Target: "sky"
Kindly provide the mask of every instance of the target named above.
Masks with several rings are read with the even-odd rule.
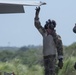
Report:
[[[19,47],[31,45],[42,45],[42,41],[43,39],[41,35],[35,27],[34,24],[35,10],[36,6],[24,6],[25,12],[26,13],[11,14],[0,14],[0,46],[14,46]],[[48,19],[55,20],[57,24],[56,28],[56,32],[60,35],[62,39],[63,45],[67,45],[67,46],[72,44],[72,43],[76,42],[76,34],[74,34],[72,30],[76,22],[76,0],[44,0],[46,1],[40,0],[33,0],[34,1],[40,1],[48,3],[45,5],[41,6],[40,15],[39,14],[40,21],[43,27],[45,24],[45,23]],[[21,1],[19,0],[12,0],[15,1]],[[8,1],[13,1],[11,0],[10,0]],[[25,0],[24,0],[22,1],[27,1]],[[5,0],[7,1],[9,0]],[[26,0],[28,1],[30,1],[28,0]],[[30,0],[31,2],[32,0]]]

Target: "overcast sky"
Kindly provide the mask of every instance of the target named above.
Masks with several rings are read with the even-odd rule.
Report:
[[[33,6],[24,6],[25,12],[26,13],[12,14],[0,14],[0,46],[16,46],[18,47],[32,45],[42,45],[42,37],[41,35],[34,26],[35,7],[36,8],[37,7]],[[76,0],[45,0],[45,2],[48,4],[46,5],[41,6],[40,16],[40,20],[43,27],[45,23],[48,19],[55,20],[57,24],[56,29],[57,32],[60,36],[61,34],[62,40],[64,45],[69,45],[73,43],[74,42],[76,42],[76,33],[75,35],[72,31],[73,26],[74,27],[76,20]],[[38,1],[42,1],[44,0],[35,0]],[[14,0],[13,1],[18,1],[20,0]],[[8,1],[12,1],[12,0],[10,0]],[[25,1],[27,0],[22,0]],[[6,0],[7,2],[8,0]]]

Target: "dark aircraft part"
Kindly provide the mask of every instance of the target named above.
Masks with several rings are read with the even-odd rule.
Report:
[[[73,28],[73,32],[76,33],[76,23],[75,26]]]
[[[76,63],[75,61],[74,68],[76,71]]]
[[[23,5],[17,5],[11,4],[13,5],[9,4],[1,4],[0,7],[0,14],[7,13],[24,13],[24,10]]]

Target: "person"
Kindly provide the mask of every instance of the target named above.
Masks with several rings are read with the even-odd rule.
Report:
[[[43,53],[44,67],[45,71],[44,69],[45,75],[56,75],[55,68],[56,68],[55,64],[56,66],[56,59],[58,54],[58,66],[61,70],[63,66],[63,47],[61,37],[59,34],[58,36],[55,29],[56,25],[56,22],[53,20],[48,19],[48,21],[46,21],[46,23],[43,28],[40,21],[39,22],[39,17],[40,7],[36,7],[35,17],[34,20],[34,24],[38,31],[39,31],[43,38]]]
[[[75,25],[73,28],[73,32],[76,33],[76,22]],[[76,68],[76,63],[75,61],[74,68],[75,70]]]

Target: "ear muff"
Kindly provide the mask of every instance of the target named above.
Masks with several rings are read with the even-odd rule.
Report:
[[[56,26],[56,21],[52,20],[52,25],[53,23],[55,29]]]
[[[45,29],[48,29],[48,21],[46,21],[46,24],[44,26]]]

